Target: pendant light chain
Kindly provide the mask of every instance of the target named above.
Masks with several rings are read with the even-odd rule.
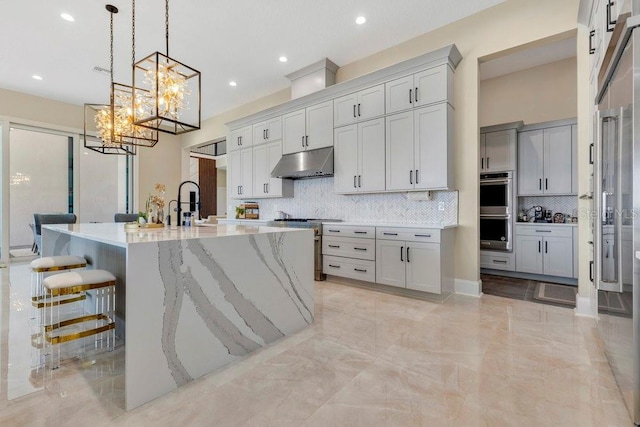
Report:
[[[113,50],[113,12],[110,12],[110,82],[112,85],[114,81],[113,76],[114,73],[113,68],[114,59]]]
[[[134,66],[135,62],[135,0],[132,0],[132,66]]]
[[[165,21],[166,41],[166,56],[169,57],[169,0],[165,0]]]

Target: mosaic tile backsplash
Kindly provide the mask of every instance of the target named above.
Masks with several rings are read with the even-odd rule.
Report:
[[[518,197],[518,212],[524,209],[530,209],[532,206],[537,205],[541,206],[545,210],[551,210],[554,214],[558,212],[566,215],[577,216],[578,199],[577,196],[532,196],[530,197]],[[532,215],[532,210],[528,215]]]
[[[311,179],[294,181],[294,198],[264,199],[256,199],[260,207],[260,218],[267,220],[277,218],[277,212],[282,211],[295,218],[310,218],[339,219],[348,221],[457,224],[458,218],[458,191],[438,191],[432,192],[432,200],[419,201],[411,200],[409,193],[395,193],[352,195],[340,195],[334,193],[334,178],[317,178]],[[242,202],[236,201],[228,212],[234,212],[233,207]]]

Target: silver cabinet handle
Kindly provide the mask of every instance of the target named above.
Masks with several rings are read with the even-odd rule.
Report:
[[[358,187],[361,187],[361,175],[358,175]]]

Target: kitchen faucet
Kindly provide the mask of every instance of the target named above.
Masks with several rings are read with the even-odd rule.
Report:
[[[196,182],[189,180],[182,182],[179,186],[178,192],[177,203],[177,225],[180,226],[181,224],[180,218],[182,209],[181,208],[181,204],[191,204],[191,202],[181,202],[181,190],[184,184],[190,183],[196,186],[197,192],[196,211],[200,212],[201,204],[200,191],[200,187]],[[199,214],[198,216],[197,218],[199,218]]]
[[[177,200],[173,199],[169,201],[168,206],[168,211],[169,211],[166,217],[167,225],[170,226],[171,224],[171,204],[172,202],[176,202],[177,204]],[[174,208],[174,211],[177,211],[177,208]]]

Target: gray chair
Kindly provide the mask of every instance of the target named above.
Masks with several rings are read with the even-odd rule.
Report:
[[[114,216],[114,222],[118,223],[129,222],[137,222],[139,216],[138,214],[120,213],[116,213]]]
[[[37,249],[39,255],[40,252],[42,241],[41,231],[42,225],[51,224],[73,224],[76,222],[77,218],[75,214],[42,214],[34,213],[34,237]]]

